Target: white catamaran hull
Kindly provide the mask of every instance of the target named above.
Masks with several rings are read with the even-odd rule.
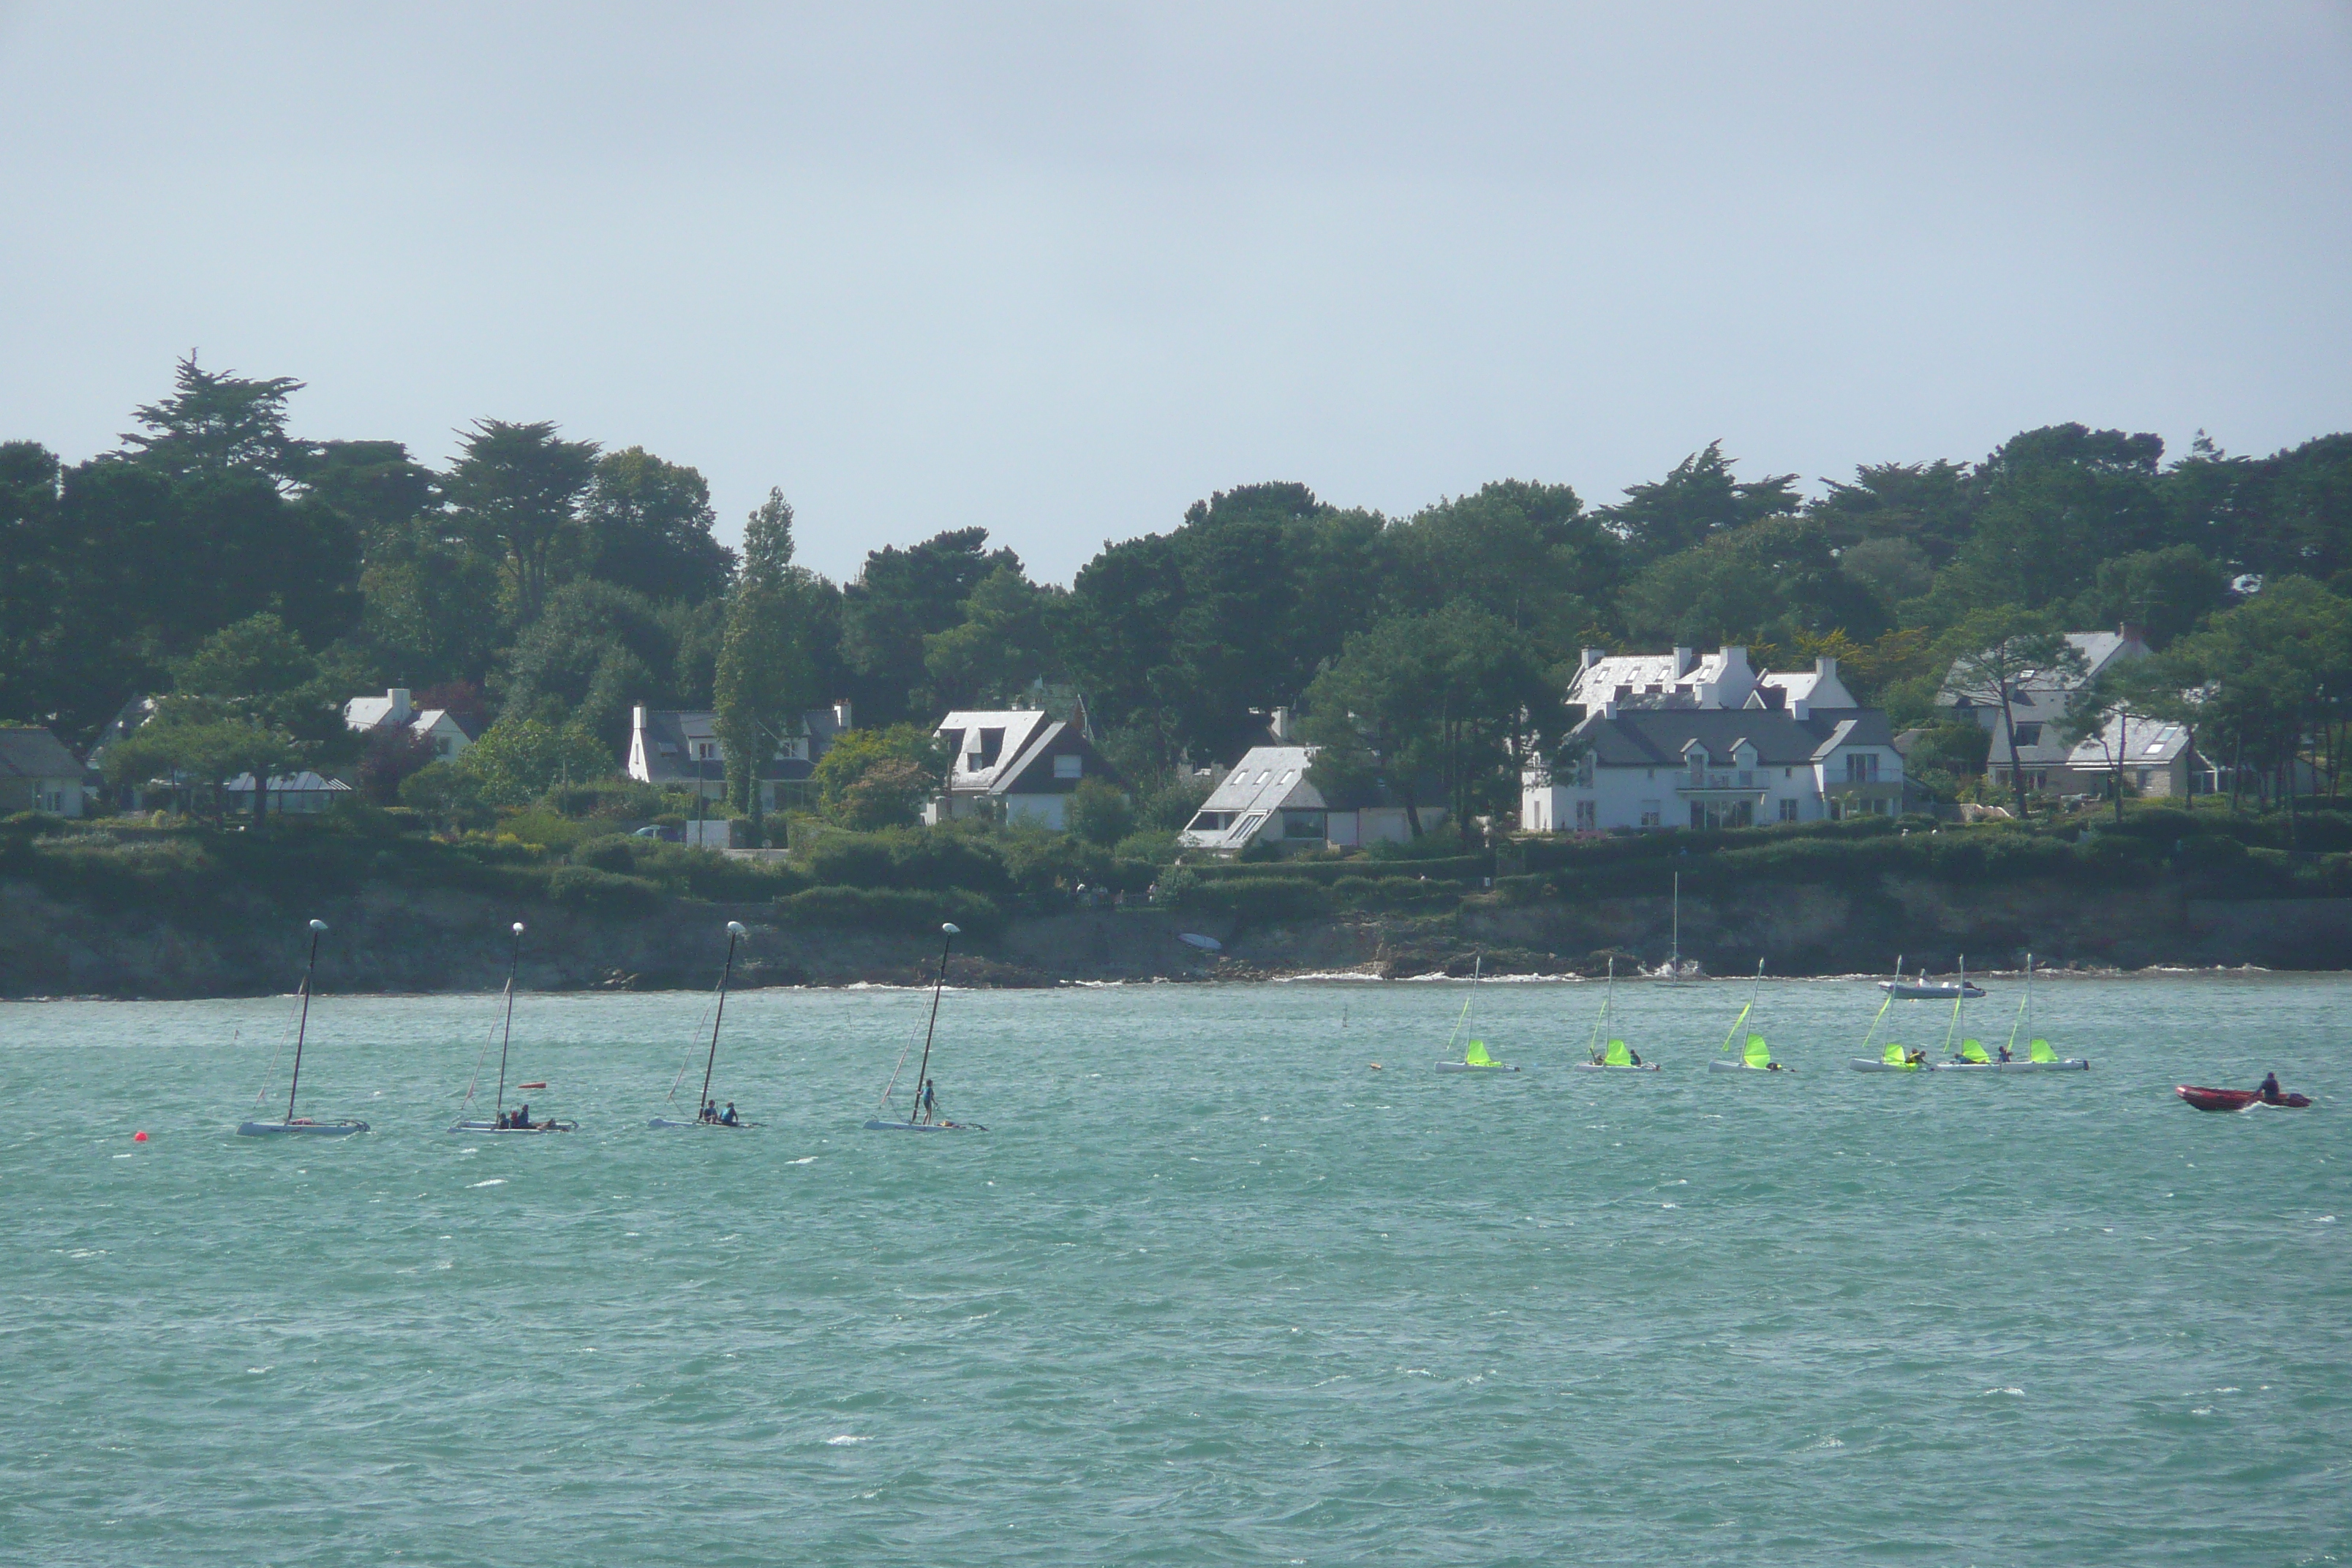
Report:
[[[1851,1058],[1850,1065],[1853,1070],[1874,1072],[1915,1072],[1927,1070],[1925,1064],[1892,1064],[1870,1058]]]
[[[358,1120],[321,1122],[306,1120],[287,1121],[247,1121],[238,1126],[237,1132],[241,1136],[262,1137],[299,1135],[303,1136],[341,1137],[371,1131],[368,1124]]]
[[[1921,983],[1881,981],[1879,986],[1895,999],[1915,1000],[1952,1000],[1964,996],[1970,1000],[1985,998],[1987,993],[1970,982],[1965,988],[1951,983]]]
[[[1506,1064],[1473,1064],[1463,1062],[1442,1062],[1435,1065],[1435,1070],[1442,1073],[1517,1073],[1519,1069],[1517,1066]]]
[[[1754,1068],[1744,1062],[1717,1059],[1709,1063],[1710,1071],[1726,1071],[1790,1072],[1794,1070],[1779,1065],[1769,1068]]]
[[[1976,1063],[1965,1061],[1930,1064],[1933,1071],[2012,1072],[2087,1071],[2090,1065],[2086,1059],[2070,1058],[2064,1060],[2050,1062],[2020,1061]]]
[[[986,1130],[969,1125],[948,1122],[918,1122],[874,1119],[866,1121],[863,1125],[866,1131],[895,1131],[915,1132],[932,1132],[950,1131],[982,1131]]]
[[[1574,1070],[1631,1072],[1657,1072],[1661,1070],[1660,1065],[1645,1063],[1638,1065],[1584,1062],[1572,1064]]]
[[[656,1117],[648,1121],[648,1128],[670,1130],[709,1130],[729,1131],[757,1129],[761,1124],[743,1120],[733,1123],[707,1121],[685,1121]]]
[[[578,1123],[571,1121],[552,1121],[537,1123],[529,1127],[500,1127],[492,1122],[475,1121],[459,1121],[447,1131],[453,1135],[515,1136],[520,1135],[535,1135],[576,1131]]]

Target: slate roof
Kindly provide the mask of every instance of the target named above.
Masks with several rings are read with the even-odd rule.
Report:
[[[2068,757],[2069,765],[2077,769],[2113,768],[2118,745],[2124,748],[2123,765],[2127,768],[2168,765],[2191,748],[2191,734],[2186,727],[2145,716],[2111,717],[2101,733],[2086,738],[2074,747]]]
[[[707,759],[697,756],[697,743],[709,743],[719,752],[715,713],[709,711],[647,710],[644,727],[646,782],[656,784],[725,782],[724,757],[717,753]],[[771,757],[763,763],[759,776],[762,782],[793,782],[806,780],[813,773],[812,760]],[[819,755],[836,731],[831,710],[811,710],[803,716],[813,755]]]
[[[1893,746],[1893,737],[1883,710],[1872,709],[1814,710],[1801,721],[1784,710],[1769,709],[1620,709],[1614,719],[1597,712],[1588,717],[1573,732],[1590,742],[1596,766],[1686,768],[1686,746],[1696,741],[1717,765],[1727,765],[1743,740],[1755,747],[1759,765],[1809,765],[1842,745]]]
[[[47,729],[36,727],[0,727],[0,776],[42,779],[80,779],[85,772],[82,763]]]

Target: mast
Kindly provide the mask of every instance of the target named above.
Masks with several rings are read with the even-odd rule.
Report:
[[[925,1045],[919,1067],[917,1086],[914,1091],[916,1111],[921,1111],[927,1077],[928,1058],[931,1049],[946,964],[953,937],[961,931],[952,922],[944,922],[941,928],[943,934],[942,950],[935,978],[934,995],[926,1034]],[[910,1113],[908,1120],[912,1122],[916,1118]]]
[[[713,1028],[706,1068],[706,1074],[697,1109],[698,1121],[701,1119],[704,1110],[709,1103],[709,1086],[715,1065],[715,1056],[729,981],[731,977],[731,964],[738,940],[748,934],[745,926],[730,920],[728,923],[730,943],[713,1020]]]
[[[1483,949],[1474,959],[1474,977],[1473,985],[1465,999],[1453,1032],[1450,1036],[1445,1048],[1449,1057],[1460,1035],[1474,999],[1483,959]],[[1343,1028],[1345,1016],[1343,1007]]]
[[[2032,994],[2032,987],[2033,966],[2032,956],[2029,951],[2026,956],[2025,996],[2027,1033],[2029,1047],[2029,1056],[2031,1056],[2031,1043],[2033,1037]]]
[[[509,1047],[510,1044],[512,1011],[519,963],[520,939],[525,929],[523,922],[517,921],[512,924],[513,945],[509,979],[506,989],[505,1018],[497,1105],[497,1110],[502,1116],[504,1082],[507,1072]]]
[[[1674,873],[1672,942],[1670,959],[1670,978],[1680,979],[1679,932],[1679,871]]]
[[[301,1008],[286,1121],[289,1124],[293,1121],[302,1049],[307,1031],[307,1016],[320,938],[329,929],[323,921],[313,919],[309,922],[311,941],[301,993]]]

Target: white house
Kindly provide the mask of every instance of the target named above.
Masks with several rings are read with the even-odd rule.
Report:
[[[0,816],[23,811],[37,811],[76,818],[83,815],[85,797],[85,767],[62,742],[45,728],[0,726]]]
[[[2150,655],[2138,626],[2126,623],[2116,632],[2068,633],[2066,639],[2083,658],[2081,672],[2027,670],[2010,689],[2010,711],[2014,735],[2004,731],[2000,692],[1968,689],[1954,676],[1936,700],[1957,716],[1973,719],[1992,734],[1986,765],[1992,782],[2008,788],[2013,772],[2022,772],[2028,789],[2059,788],[2074,782],[2071,749],[2059,735],[2069,702],[2082,686],[2119,662]],[[2150,721],[2135,719],[2133,728]]]
[[[727,795],[724,748],[718,736],[715,712],[651,710],[640,704],[633,708],[629,751],[625,770],[629,777],[666,788],[694,790],[705,801],[723,801]],[[805,783],[835,736],[850,726],[850,705],[845,702],[803,713],[795,732],[778,739],[773,753],[761,768],[761,813],[777,811],[781,785],[790,805],[791,786]]]
[[[1622,707],[1611,700],[1591,710],[1572,733],[1586,744],[1581,758],[1558,776],[1532,769],[1523,783],[1521,826],[1534,831],[1585,832],[1688,826],[1705,829],[1900,813],[1904,768],[1883,712],[1865,709],[1817,710],[1800,698],[1782,707]]]
[[[453,761],[472,745],[477,738],[472,726],[446,709],[418,709],[414,706],[411,689],[391,688],[381,697],[359,697],[346,701],[343,712],[347,727],[364,735],[402,731],[431,743],[437,760]]]
[[[1086,735],[1082,719],[1058,720],[1044,710],[951,710],[935,727],[935,733],[951,748],[954,759],[946,791],[925,810],[926,823],[980,816],[1059,830],[1067,826],[1066,802],[1085,778],[1097,777],[1117,785],[1123,783]]]
[[[1317,748],[1299,744],[1253,747],[1221,781],[1177,839],[1182,847],[1231,854],[1256,841],[1308,850],[1405,841],[1412,836],[1406,808],[1387,799],[1333,800],[1307,777]],[[1447,813],[1442,805],[1419,805],[1418,813],[1424,833],[1445,820]]]

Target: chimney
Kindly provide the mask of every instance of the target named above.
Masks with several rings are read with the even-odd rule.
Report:
[[[1685,646],[1676,646],[1673,651],[1673,668],[1675,679],[1679,680],[1689,672],[1695,662],[1695,648]]]
[[[1617,702],[1613,697],[1601,703],[1601,715],[1606,720],[1614,721],[1618,716]]]
[[[1589,670],[1601,659],[1607,656],[1604,649],[1594,647],[1585,647],[1580,650],[1580,672]]]
[[[835,700],[833,707],[835,726],[838,731],[847,731],[853,727],[853,706],[850,700],[844,699]]]
[[[2144,629],[2140,625],[2127,621],[2121,624],[2119,630],[2122,640],[2127,645],[2144,642]]]
[[[642,732],[647,726],[647,708],[643,705],[635,705],[632,710],[632,725],[633,732]]]
[[[1790,715],[1796,720],[1801,721],[1810,719],[1810,700],[1801,697],[1790,698]]]
[[[387,690],[390,706],[389,721],[394,724],[406,724],[414,716],[411,689],[392,688]]]
[[[1288,744],[1293,736],[1292,711],[1288,706],[1280,706],[1272,710],[1269,724],[1269,731],[1276,743]]]

